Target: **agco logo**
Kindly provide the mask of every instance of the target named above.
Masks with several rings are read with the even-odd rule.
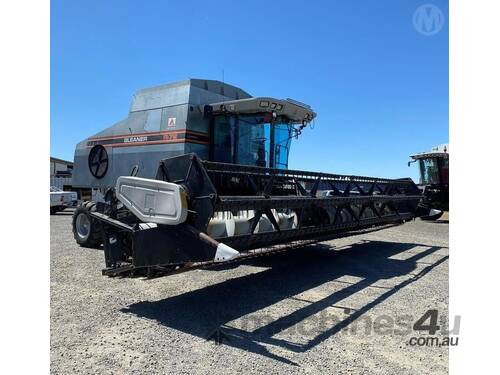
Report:
[[[421,34],[427,36],[431,36],[437,34],[443,27],[445,22],[445,18],[443,12],[436,6],[432,4],[424,4],[416,9],[413,15],[413,24],[416,30]]]

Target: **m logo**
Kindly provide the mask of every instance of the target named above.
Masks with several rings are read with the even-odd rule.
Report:
[[[428,36],[434,35],[438,33],[443,27],[445,22],[445,18],[441,10],[436,6],[432,4],[426,4],[417,8],[413,15],[413,24],[416,30],[423,35]]]

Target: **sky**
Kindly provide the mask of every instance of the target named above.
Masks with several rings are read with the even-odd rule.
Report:
[[[309,104],[317,114],[313,128],[306,128],[298,140],[293,139],[289,164],[290,168],[336,173],[386,177],[419,177],[415,164],[408,168],[409,155],[448,141],[448,1],[432,1],[443,13],[445,21],[441,31],[429,36],[418,32],[412,19],[417,8],[430,1],[396,0],[237,1],[106,0],[51,0],[51,156],[72,160],[76,143],[126,117],[133,93],[139,89],[189,78],[222,79],[256,96],[292,98]]]

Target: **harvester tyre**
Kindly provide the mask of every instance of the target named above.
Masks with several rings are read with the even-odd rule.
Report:
[[[90,212],[95,210],[95,203],[86,201],[77,207],[73,215],[72,224],[73,235],[77,243],[82,247],[97,248],[102,244],[102,234],[100,226],[98,222],[90,216]]]

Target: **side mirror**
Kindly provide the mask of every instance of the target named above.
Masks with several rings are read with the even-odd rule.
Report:
[[[411,164],[417,161],[415,160],[410,160],[410,162],[409,160],[407,164],[409,168]]]

